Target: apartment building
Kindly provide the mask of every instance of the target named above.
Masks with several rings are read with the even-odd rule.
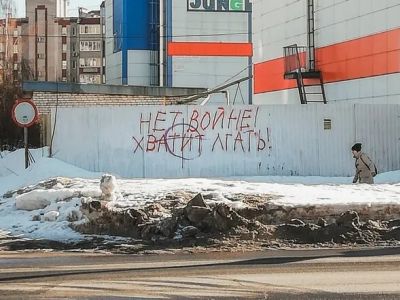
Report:
[[[26,57],[28,52],[28,48],[26,43],[23,42],[27,34],[28,24],[28,20],[24,18],[7,18],[0,21],[0,83],[6,82],[17,82],[23,79],[32,79],[32,74]]]
[[[79,81],[79,83],[86,83],[99,84],[105,82],[104,77],[104,39],[103,28],[104,28],[100,10],[86,12],[80,8],[77,26],[78,34],[78,45],[77,47],[79,60],[78,63],[78,68],[76,68],[76,77]]]
[[[56,81],[61,77],[61,69],[59,65],[59,54],[60,52],[58,38],[59,40],[58,25],[54,20],[56,20],[58,8],[56,0],[26,0],[26,16],[28,20],[28,32],[29,34],[26,40],[29,45],[28,59],[33,71],[34,79],[40,81]]]
[[[57,60],[58,64],[57,77],[56,81],[69,82],[79,82],[79,77],[77,74],[79,59],[79,35],[78,18],[58,18],[54,20],[57,26],[57,35],[58,37],[57,42],[59,51],[57,54]]]
[[[79,10],[79,17],[65,17],[66,7],[66,2],[62,0],[26,0],[26,18],[7,18],[0,21],[0,81],[9,80],[17,82],[23,79],[42,81],[92,83],[100,84],[105,82],[104,35],[104,25],[100,10],[92,11]]]

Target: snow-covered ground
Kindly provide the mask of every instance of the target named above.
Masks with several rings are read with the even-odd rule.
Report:
[[[64,241],[82,239],[82,235],[73,231],[69,226],[71,216],[78,214],[82,198],[101,196],[100,179],[102,174],[90,172],[70,165],[55,159],[47,158],[47,149],[32,150],[36,163],[25,171],[23,159],[25,153],[21,150],[1,153],[0,164],[0,230],[7,231],[14,235],[19,235],[31,238],[40,238]],[[117,184],[124,197],[119,197],[109,204],[109,208],[136,207],[160,199],[167,194],[173,193],[177,191],[200,192],[204,194],[213,194],[216,201],[222,201],[235,206],[242,206],[246,204],[228,201],[232,194],[269,194],[280,196],[274,202],[281,205],[302,206],[310,204],[315,205],[351,205],[400,204],[400,170],[377,175],[375,185],[367,185],[351,184],[353,178],[343,177],[336,178],[316,177],[238,177],[215,179],[192,178],[188,179],[118,179]],[[65,184],[60,183],[51,189],[36,190],[23,195],[7,199],[1,197],[5,192],[34,184],[53,177],[60,177],[73,178],[72,182],[65,180]],[[32,201],[36,204],[44,203],[41,208],[30,211],[17,209],[16,201]]]

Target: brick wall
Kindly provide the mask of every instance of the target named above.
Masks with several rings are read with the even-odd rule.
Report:
[[[179,97],[166,97],[144,96],[111,95],[97,94],[81,94],[59,93],[59,94],[48,92],[33,92],[33,99],[38,109],[40,114],[50,114],[52,108],[56,108],[58,102],[58,107],[69,107],[103,105],[112,105],[116,106],[131,105],[167,105],[176,104],[176,101],[180,99]]]

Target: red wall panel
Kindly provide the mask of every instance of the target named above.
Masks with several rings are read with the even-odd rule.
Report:
[[[244,57],[253,55],[252,44],[250,43],[237,43],[215,42],[169,42],[168,45],[168,55],[171,56],[244,56]]]
[[[393,30],[377,34],[316,49],[317,67],[323,72],[324,82],[328,83],[369,77],[383,75],[400,72],[400,29]],[[283,80],[284,69],[283,64],[284,58],[279,58],[254,65],[254,90],[256,94],[261,93],[287,89],[296,86],[295,80]]]

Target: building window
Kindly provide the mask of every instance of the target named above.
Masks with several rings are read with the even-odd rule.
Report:
[[[37,42],[40,43],[44,43],[45,41],[45,37],[41,36],[42,37],[37,37]]]
[[[74,43],[72,43],[71,47],[72,45],[72,51],[75,52],[76,50],[76,44]]]
[[[72,61],[72,68],[75,69],[76,69],[76,61],[74,61],[76,60]]]
[[[80,51],[101,51],[101,42],[99,41],[81,41],[80,44]]]
[[[80,25],[80,34],[99,34],[101,33],[101,29],[100,25]]]
[[[18,29],[15,29],[13,33],[14,37],[18,37],[19,36],[19,32]]]
[[[62,62],[62,69],[65,70],[67,69],[67,62],[68,61],[64,60]]]
[[[62,33],[61,31],[62,35],[67,35],[67,27],[62,27]]]
[[[0,43],[0,52],[5,52],[5,50],[4,43]]]
[[[19,48],[18,45],[13,45],[13,53],[16,54],[19,52]]]
[[[101,63],[102,59],[100,58],[80,58],[80,67],[101,67]]]
[[[72,27],[72,35],[75,36],[76,35],[76,31],[75,27]]]
[[[18,71],[19,67],[20,66],[16,63],[14,63],[14,71]]]
[[[101,84],[101,75],[95,75],[85,74],[81,74],[80,77],[80,83],[86,83],[97,84]]]
[[[38,59],[45,59],[45,54],[43,53],[38,53],[37,56]]]
[[[62,44],[62,52],[67,52],[67,44]]]
[[[114,53],[116,52],[121,51],[122,47],[122,40],[121,36],[117,35],[120,33],[114,33],[114,39],[113,37],[114,47]]]

